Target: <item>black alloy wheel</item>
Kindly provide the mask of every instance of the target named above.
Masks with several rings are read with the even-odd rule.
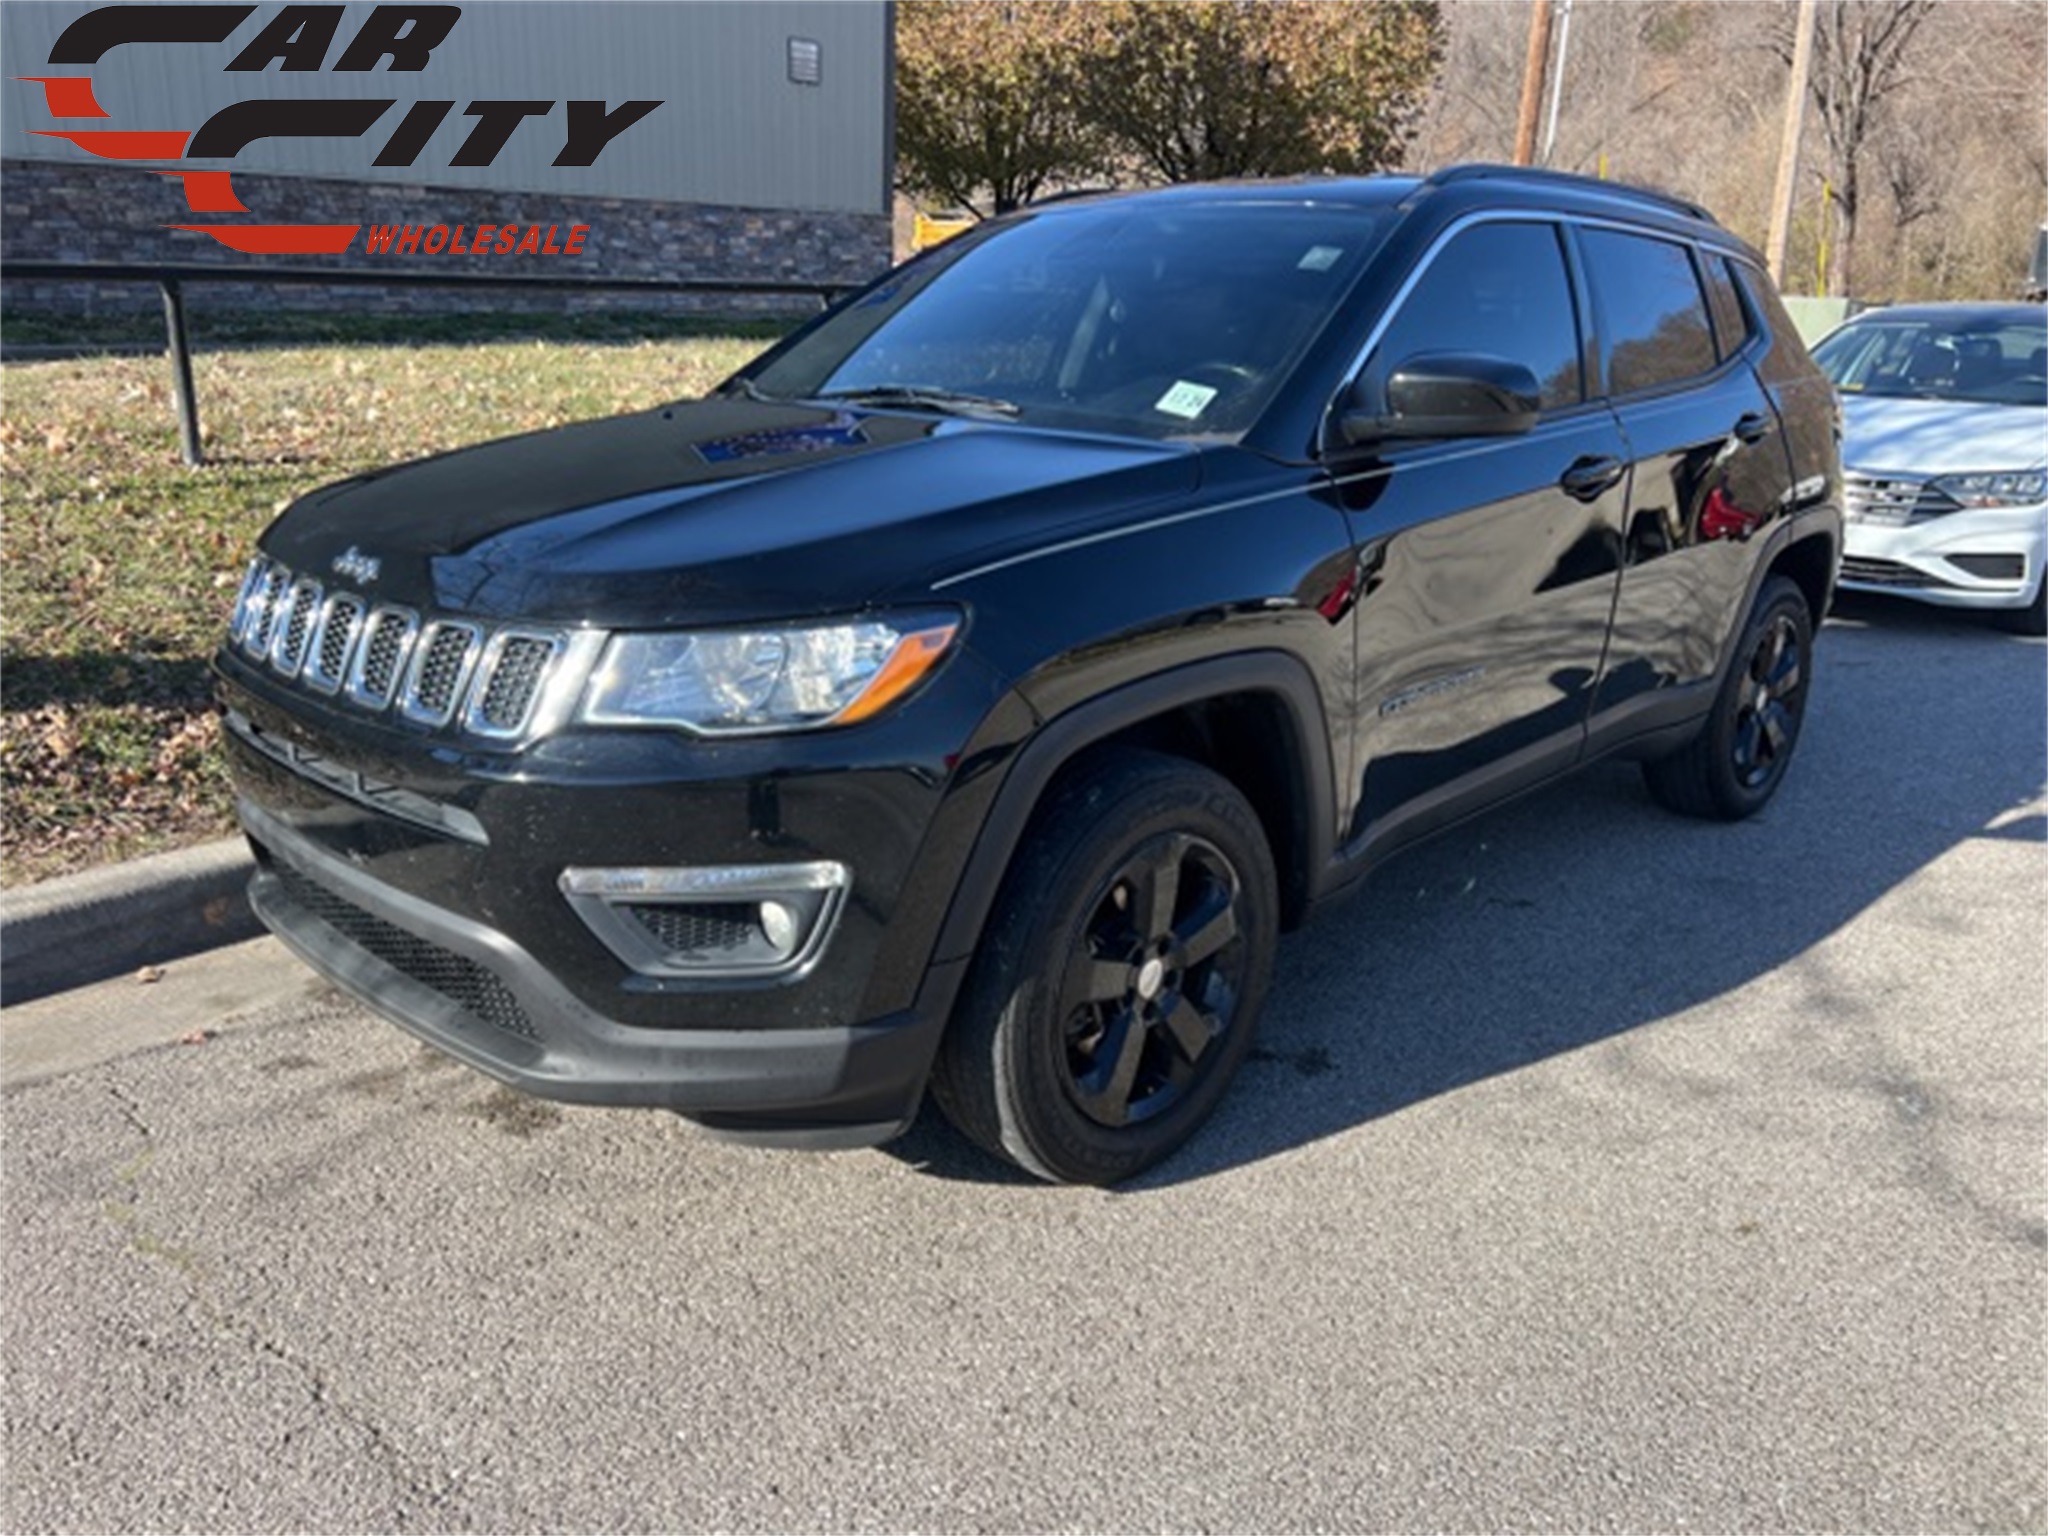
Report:
[[[1272,856],[1256,812],[1231,783],[1198,763],[1154,753],[1120,749],[1103,753],[1068,771],[1048,795],[1008,872],[933,1074],[933,1092],[953,1123],[983,1147],[1050,1181],[1111,1185],[1149,1168],[1181,1145],[1212,1111],[1248,1051],[1270,976],[1277,936],[1277,885]]]
[[[1236,871],[1213,844],[1182,832],[1168,832],[1134,850],[1093,906],[1067,964],[1059,1004],[1064,1023],[1067,1087],[1081,1111],[1098,1124],[1116,1129],[1170,1110],[1201,1077],[1218,1042],[1233,1025],[1248,957],[1237,913],[1242,894]]]
[[[1670,755],[1642,764],[1645,780],[1654,798],[1671,810],[1704,818],[1738,820],[1753,814],[1769,801],[1783,780],[1801,731],[1812,673],[1812,623],[1803,591],[1785,576],[1772,576],[1764,583],[1706,721],[1692,739]]]
[[[1747,685],[1738,696],[1733,748],[1735,780],[1751,792],[1764,787],[1784,771],[1798,732],[1803,708],[1807,669],[1806,642],[1790,613],[1781,609],[1771,614],[1746,666]]]

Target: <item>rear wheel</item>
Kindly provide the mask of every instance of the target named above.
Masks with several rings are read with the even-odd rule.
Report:
[[[934,1094],[954,1124],[983,1147],[1048,1180],[1107,1185],[1132,1176],[1170,1154],[1208,1117],[1248,1050],[1271,970],[1277,932],[1277,892],[1271,854],[1254,810],[1228,781],[1195,763],[1152,753],[1119,752],[1089,761],[1054,790],[1007,876],[960,1008],[935,1068]]]
[[[1642,765],[1651,795],[1671,810],[1700,817],[1735,820],[1749,816],[1769,801],[1783,779],[1801,730],[1812,666],[1812,624],[1804,595],[1793,581],[1776,575],[1764,583],[1708,719],[1696,737],[1671,755]]]

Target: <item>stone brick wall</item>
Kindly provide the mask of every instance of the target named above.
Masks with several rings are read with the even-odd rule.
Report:
[[[497,288],[461,289],[350,284],[349,274],[407,270],[548,277],[776,281],[852,286],[879,274],[892,258],[889,215],[824,213],[368,183],[235,172],[233,186],[250,215],[192,214],[177,181],[125,166],[0,160],[0,255],[11,260],[333,267],[335,286],[205,284],[208,306],[324,309],[378,307],[421,313],[467,310],[666,309],[738,311],[792,307],[792,302],[591,292],[564,297]],[[232,222],[364,225],[494,225],[589,226],[578,256],[366,255],[363,235],[341,256],[256,257],[234,252],[207,235],[165,227],[171,224]],[[9,280],[0,285],[0,304],[11,311],[61,315],[156,310],[161,300],[151,285]]]

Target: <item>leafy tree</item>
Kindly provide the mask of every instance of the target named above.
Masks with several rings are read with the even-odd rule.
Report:
[[[1248,176],[1381,170],[1397,163],[1443,56],[1444,26],[1435,0],[1111,0],[1088,8],[1109,37],[1102,58],[1087,74],[1087,116],[1143,173],[1170,182]]]
[[[904,191],[984,216],[1011,211],[1046,189],[1099,175],[1104,163],[1100,135],[1081,113],[1082,77],[1101,44],[1101,18],[1095,5],[1003,0],[900,0],[897,12],[897,175]]]

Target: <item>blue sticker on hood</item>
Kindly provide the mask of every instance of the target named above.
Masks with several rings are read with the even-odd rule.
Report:
[[[697,445],[697,451],[707,463],[716,464],[759,458],[822,452],[838,448],[865,445],[868,441],[854,414],[842,411],[822,423],[771,429],[711,441]]]

